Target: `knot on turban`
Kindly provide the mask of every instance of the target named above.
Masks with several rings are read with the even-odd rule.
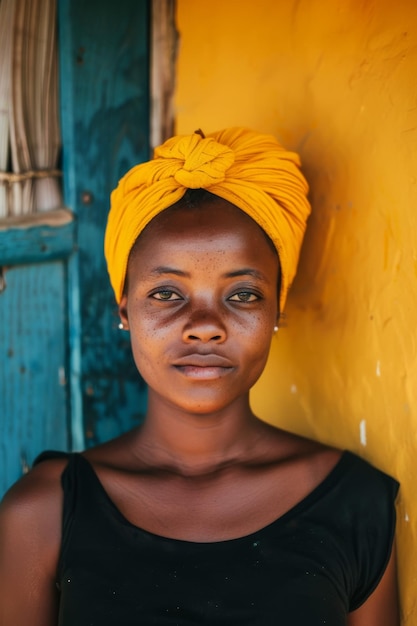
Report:
[[[158,214],[180,200],[188,188],[203,188],[235,205],[249,215],[270,237],[278,253],[281,269],[280,311],[283,310],[288,290],[295,275],[299,254],[308,216],[311,209],[307,198],[308,186],[299,168],[300,162],[298,155],[283,148],[273,136],[258,133],[248,129],[238,127],[223,130],[204,137],[198,133],[174,137],[155,149],[154,158],[150,161],[133,167],[121,180],[111,196],[111,205],[105,237],[105,252],[110,279],[118,303],[122,297],[130,251],[145,226]]]
[[[186,188],[196,189],[201,188],[208,188],[214,184],[223,182],[227,171],[234,161],[234,153],[230,148],[215,141],[212,137],[204,138],[196,134],[179,138],[174,137],[155,149],[155,158],[164,158],[168,173],[172,166],[173,177],[178,184]]]

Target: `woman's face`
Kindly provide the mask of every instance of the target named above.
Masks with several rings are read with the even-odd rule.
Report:
[[[260,375],[265,365],[277,316],[277,290],[279,266],[277,254],[258,225],[249,217],[227,201],[219,199],[196,208],[166,210],[153,220],[141,235],[130,257],[127,276],[127,291],[120,304],[120,316],[130,331],[134,360],[154,399],[192,414],[209,414],[219,411],[244,398]]]

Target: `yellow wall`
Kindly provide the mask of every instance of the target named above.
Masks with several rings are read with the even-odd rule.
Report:
[[[247,125],[261,131],[272,132],[288,146],[301,152],[305,172],[310,181],[313,207],[298,274],[287,307],[286,327],[281,328],[274,343],[268,368],[253,395],[253,406],[262,417],[288,429],[355,451],[402,481],[402,489],[398,509],[399,563],[404,625],[417,626],[417,611],[417,149],[417,2],[407,0],[177,0],[177,24],[180,36],[176,99],[177,132],[190,132],[200,127],[207,132],[229,125]]]

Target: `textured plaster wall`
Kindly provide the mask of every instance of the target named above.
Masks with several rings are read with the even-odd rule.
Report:
[[[207,132],[229,125],[244,125],[276,134],[288,147],[299,150],[310,186],[313,207],[297,277],[286,309],[287,317],[274,342],[267,370],[253,393],[253,408],[265,419],[283,427],[356,452],[402,481],[398,510],[399,569],[404,626],[417,626],[417,139],[417,4],[412,0],[285,0],[177,0],[177,24],[180,36],[176,97],[177,132],[190,132],[200,127]]]

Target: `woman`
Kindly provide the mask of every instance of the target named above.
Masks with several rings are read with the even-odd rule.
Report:
[[[312,442],[263,423],[251,411],[248,392],[262,372],[296,266],[308,214],[307,185],[298,168],[298,156],[283,149],[273,138],[235,127],[206,137],[200,132],[170,140],[156,150],[154,160],[131,169],[113,193],[105,244],[108,268],[119,309],[121,328],[130,331],[134,360],[150,391],[145,423],[137,429],[79,455],[43,454],[32,471],[10,490],[2,505],[0,573],[1,626],[173,625],[398,626],[395,561],[392,545],[395,521],[394,504],[398,483],[353,455]]]

